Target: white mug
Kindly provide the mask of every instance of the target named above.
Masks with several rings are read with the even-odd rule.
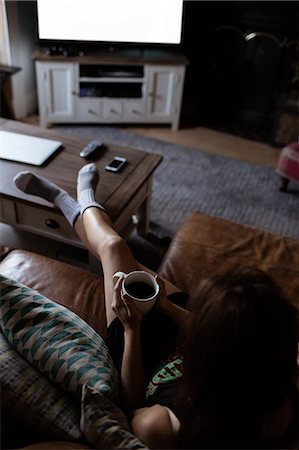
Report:
[[[130,299],[134,301],[135,306],[140,310],[144,316],[147,312],[151,309],[155,302],[159,293],[160,288],[154,276],[149,273],[145,271],[134,271],[127,273],[121,272],[117,272],[113,275],[113,279],[122,277],[123,279],[121,283],[121,292],[122,296],[127,295]]]

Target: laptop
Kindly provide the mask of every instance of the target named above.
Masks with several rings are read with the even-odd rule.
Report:
[[[20,162],[38,166],[40,166],[62,146],[62,142],[17,133],[4,131],[0,131],[0,159],[4,159],[12,161]]]

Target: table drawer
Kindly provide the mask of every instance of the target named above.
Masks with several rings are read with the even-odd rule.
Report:
[[[122,120],[122,113],[123,115],[122,108],[123,106],[121,101],[115,100],[106,100],[103,104],[103,119],[113,121],[117,121]]]
[[[137,100],[133,101],[129,100],[124,102],[124,121],[129,121],[133,120],[134,122],[137,121],[144,121],[145,117],[145,105],[143,101],[141,100]]]
[[[10,224],[15,224],[16,220],[14,202],[11,200],[5,199],[0,197],[0,221]]]
[[[99,101],[97,100],[93,100],[89,101],[84,99],[80,99],[79,101],[78,108],[78,112],[79,118],[83,120],[92,122],[93,121],[99,121],[101,118],[101,105]]]
[[[78,242],[79,240],[75,232],[64,217],[58,213],[46,211],[42,209],[18,203],[16,205],[16,213],[17,219],[16,223],[28,231],[63,241],[74,241]]]

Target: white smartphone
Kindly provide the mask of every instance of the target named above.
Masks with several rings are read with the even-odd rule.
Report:
[[[127,162],[126,158],[117,156],[113,158],[113,159],[109,164],[105,166],[105,170],[113,172],[119,172],[124,166]]]

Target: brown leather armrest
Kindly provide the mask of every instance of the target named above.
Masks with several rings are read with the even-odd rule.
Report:
[[[290,301],[299,309],[299,241],[226,220],[197,213],[194,213],[187,219],[174,238],[164,258],[159,270],[160,275],[166,278],[187,293],[191,294],[201,279],[208,277],[212,273],[230,268],[249,267],[255,267],[266,271],[272,276],[285,292]]]
[[[95,329],[102,337],[106,337],[106,325],[103,281],[102,277],[76,267],[37,254],[22,250],[12,250],[0,264],[0,272],[2,275],[20,282],[38,291],[50,299],[68,308],[77,314]]]

